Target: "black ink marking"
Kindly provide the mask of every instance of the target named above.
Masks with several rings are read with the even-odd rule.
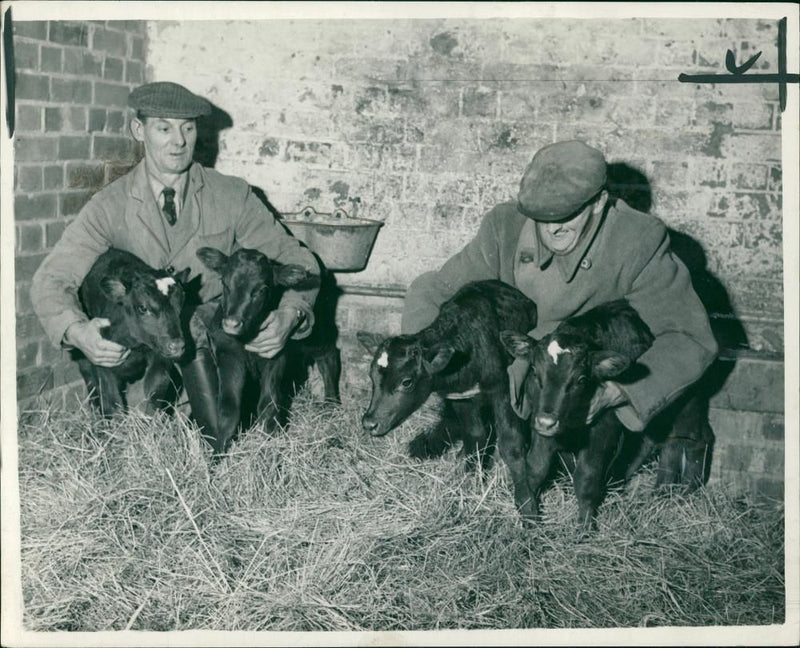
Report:
[[[678,75],[678,81],[686,83],[719,83],[723,84],[736,83],[778,83],[780,112],[784,112],[786,105],[786,92],[788,83],[800,83],[800,74],[786,73],[786,32],[787,18],[783,17],[779,22],[778,29],[778,74],[753,74],[746,76],[745,74],[759,58],[761,52],[757,53],[741,66],[735,65],[735,58],[732,51],[728,50],[726,56],[726,67],[731,74],[711,74],[689,75],[682,73]]]
[[[11,10],[10,6],[5,13],[3,29],[3,50],[5,61],[6,91],[7,95],[6,120],[9,138],[13,136],[15,129],[15,85],[13,32]]]

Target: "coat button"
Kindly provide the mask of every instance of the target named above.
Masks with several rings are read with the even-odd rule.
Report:
[[[520,263],[524,264],[528,264],[534,262],[534,255],[529,253],[526,253],[522,252],[519,259]]]
[[[165,268],[165,271],[169,273],[170,274],[174,274],[175,272],[174,266],[170,265]]]
[[[583,270],[588,270],[592,267],[592,263],[590,259],[589,258],[585,258],[581,260],[580,264],[580,268],[585,269]]]

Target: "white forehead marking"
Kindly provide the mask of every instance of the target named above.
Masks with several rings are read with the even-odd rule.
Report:
[[[377,365],[384,368],[388,367],[389,362],[388,361],[388,353],[384,350],[381,355],[379,357],[377,361]]]
[[[158,288],[164,295],[168,295],[169,287],[175,284],[175,279],[171,277],[165,277],[154,280]]]
[[[552,340],[547,348],[547,352],[551,357],[553,361],[557,366],[558,362],[558,358],[560,354],[564,353],[568,353],[572,352],[568,349],[565,349],[560,346],[557,340]]]

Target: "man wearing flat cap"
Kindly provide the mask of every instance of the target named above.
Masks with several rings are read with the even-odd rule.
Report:
[[[315,258],[282,228],[244,180],[218,173],[193,161],[198,118],[212,113],[210,103],[177,83],[157,82],[137,87],[129,96],[129,106],[136,111],[130,125],[133,138],[144,145],[144,158],[135,168],[94,195],[70,225],[34,275],[31,292],[34,308],[53,345],[79,349],[95,364],[108,367],[119,365],[127,356],[128,350],[102,337],[100,331],[109,321],[87,318],[77,298],[78,287],[98,257],[111,247],[128,251],[155,268],[191,269],[191,278],[201,274],[200,299],[207,303],[221,294],[221,281],[204,268],[195,253],[200,247],[211,246],[229,254],[237,248],[255,248],[282,264],[298,264],[317,275],[320,270]],[[260,333],[246,348],[266,358],[278,354],[290,337],[298,339],[309,335],[314,324],[313,307],[318,289],[286,290],[276,310],[267,317]],[[215,420],[216,367],[209,348],[198,348],[196,357],[181,368],[193,412],[201,423]]]
[[[439,306],[467,282],[497,278],[518,288],[538,305],[538,324],[530,334],[536,340],[553,331],[562,321],[609,301],[625,297],[655,335],[655,343],[638,361],[648,369],[645,376],[622,387],[613,381],[604,382],[590,406],[590,419],[607,407],[615,407],[618,419],[629,429],[639,431],[704,373],[718,353],[705,310],[692,287],[687,267],[671,253],[667,229],[658,218],[634,210],[620,200],[610,200],[606,185],[606,162],[603,153],[580,141],[563,141],[539,149],[523,174],[517,201],[497,205],[484,218],[476,237],[437,271],[423,274],[412,283],[406,295],[402,320],[402,333],[413,333],[427,326],[437,315]],[[512,392],[518,391],[525,371],[518,359],[509,370]]]

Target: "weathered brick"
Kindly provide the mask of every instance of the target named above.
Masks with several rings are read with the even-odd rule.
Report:
[[[44,169],[44,190],[60,189],[63,185],[63,168],[59,165],[55,165],[53,166],[46,166]]]
[[[780,165],[770,166],[769,177],[769,181],[768,188],[770,191],[774,191],[778,192],[782,191],[782,168]]]
[[[85,191],[80,192],[64,192],[59,195],[59,212],[61,216],[68,216],[77,214],[89,200],[92,193]]]
[[[655,124],[661,127],[670,128],[680,128],[688,126],[693,123],[694,112],[692,102],[684,100],[664,100],[656,102]]]
[[[28,369],[36,365],[37,356],[39,351],[40,341],[35,341],[31,342],[18,340],[18,343],[16,351],[17,365],[17,371]]]
[[[16,195],[14,198],[14,215],[16,220],[49,219],[56,217],[56,198],[54,194],[35,194],[30,196],[24,195]]]
[[[144,39],[140,37],[134,37],[130,37],[131,45],[131,58],[137,61],[144,61]]]
[[[38,395],[39,394],[50,391],[54,387],[53,372],[50,367],[39,367],[17,374],[17,398],[20,400]]]
[[[74,79],[63,79],[53,78],[51,88],[53,101],[73,104],[80,103],[86,104],[91,103],[92,97],[92,85],[90,81]]]
[[[67,112],[67,120],[70,130],[85,132],[87,129],[87,107],[78,106],[76,107],[70,107]]]
[[[13,31],[15,36],[22,36],[35,39],[46,40],[47,36],[48,23],[45,21],[13,21]]]
[[[731,171],[731,184],[734,188],[746,190],[765,190],[767,187],[767,182],[769,166],[760,164],[747,164],[739,163],[732,165]]]
[[[89,28],[86,23],[77,23],[57,21],[50,21],[49,26],[49,40],[55,42],[67,45],[88,46],[88,32]]]
[[[116,81],[123,81],[124,66],[124,62],[122,59],[108,56],[105,59],[103,75],[105,79]]]
[[[17,280],[27,280],[32,278],[34,273],[46,256],[47,255],[42,253],[23,256],[15,256],[15,276]]]
[[[18,40],[14,45],[14,62],[16,70],[26,69],[39,70],[39,45],[35,43]]]
[[[463,93],[462,98],[462,114],[465,116],[483,116],[492,117],[496,116],[498,109],[498,103],[497,90],[492,88],[481,87],[475,88],[466,88]]]
[[[785,437],[785,430],[784,417],[779,415],[764,418],[763,435],[764,439],[772,441],[784,441]]]
[[[725,161],[711,158],[693,158],[690,163],[691,168],[690,175],[691,182],[697,186],[716,187],[722,187],[726,186],[727,180],[727,166]]]
[[[107,114],[106,123],[107,131],[110,133],[121,133],[125,131],[125,115],[122,111],[109,110]]]
[[[19,339],[38,339],[46,336],[38,318],[35,314],[25,314],[27,315],[16,314],[16,337]],[[29,280],[31,277],[17,277],[16,280],[21,281]]]
[[[133,156],[133,145],[132,140],[126,137],[95,135],[93,138],[93,158],[104,160],[130,160]]]
[[[652,164],[653,172],[653,181],[659,186],[682,187],[687,183],[689,163],[685,160],[654,160]]]
[[[127,86],[101,82],[95,83],[95,103],[105,106],[115,106],[119,107],[127,105],[127,100],[130,92]]]
[[[106,122],[106,109],[90,108],[89,111],[88,128],[89,132],[96,132],[104,130]]]
[[[33,307],[30,295],[30,282],[23,282],[17,281],[15,284],[15,315],[24,315],[33,313]]]
[[[47,248],[52,248],[60,239],[64,230],[68,225],[70,221],[60,220],[45,224],[45,244]]]
[[[64,54],[64,72],[70,74],[93,76],[101,77],[102,65],[102,57],[96,54],[84,50],[70,49],[65,49]]]
[[[284,159],[288,161],[297,162],[301,162],[313,165],[322,165],[329,166],[332,155],[332,144],[325,142],[306,142],[288,141],[284,150]]]
[[[108,28],[130,33],[143,33],[145,22],[136,20],[116,21],[109,20],[106,24]]]
[[[724,19],[711,19],[687,18],[676,19],[654,18],[642,20],[644,34],[650,36],[658,36],[672,38],[684,38],[688,32],[698,38],[717,38],[726,36]]]
[[[140,84],[143,82],[144,77],[143,64],[137,61],[127,60],[125,64],[125,81],[129,83]]]
[[[755,134],[739,133],[734,133],[722,141],[720,149],[723,156],[752,162],[771,161],[780,161],[782,153],[780,135],[772,133]]]
[[[734,104],[730,103],[722,103],[710,101],[700,103],[696,106],[694,119],[692,125],[699,125],[704,126],[710,123],[731,124],[733,120]]]
[[[46,101],[50,99],[50,77],[46,75],[33,74],[27,73],[17,73],[15,87],[16,99],[25,99],[41,101]]]
[[[63,124],[62,108],[57,107],[45,107],[45,131],[61,131]]]
[[[127,52],[127,39],[125,34],[99,27],[94,30],[92,49],[96,51],[101,51],[118,56],[125,56]]]
[[[91,138],[87,135],[81,135],[77,136],[60,136],[58,139],[58,159],[62,160],[77,159],[88,159],[90,150]]]
[[[42,107],[28,104],[17,104],[16,115],[16,128],[17,132],[24,131],[34,132],[42,130]]]
[[[766,103],[741,103],[737,102],[734,106],[733,111],[733,126],[738,129],[763,130],[771,130],[773,122],[773,115],[774,105]]]
[[[25,192],[32,192],[39,191],[43,188],[42,177],[42,167],[39,165],[34,165],[30,166],[18,166],[17,186],[20,191]]]
[[[20,224],[16,226],[16,251],[23,253],[30,253],[39,252],[43,249],[44,237],[43,227],[37,223],[30,223],[28,224]]]
[[[69,162],[66,168],[66,186],[71,189],[82,188],[96,191],[103,187],[105,170],[103,163],[97,163]]]
[[[41,70],[44,72],[54,72],[58,73],[62,71],[62,56],[63,50],[59,47],[53,47],[42,45],[41,48]]]

